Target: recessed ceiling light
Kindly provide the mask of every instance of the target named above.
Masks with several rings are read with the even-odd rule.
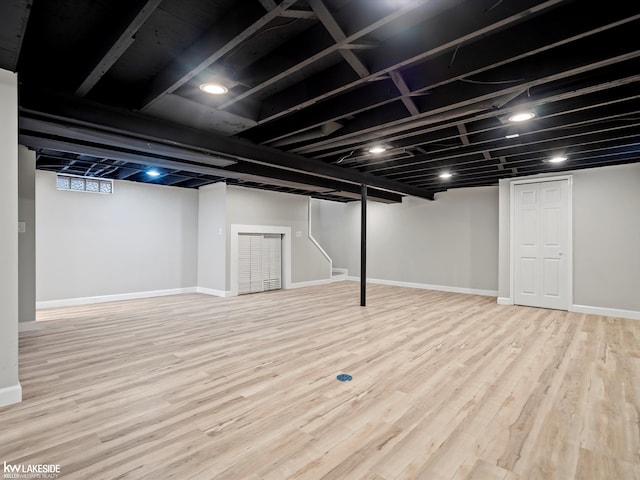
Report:
[[[507,139],[511,139],[520,137],[518,133],[512,133],[514,134],[509,134],[504,137]]]
[[[440,173],[439,178],[444,179],[448,179],[452,177],[452,174],[448,172],[445,172],[441,174]]]
[[[529,111],[527,112],[519,112],[512,115],[507,119],[512,122],[521,122],[529,120],[535,117],[535,113]]]
[[[146,174],[152,177],[157,177],[161,175],[160,172],[154,169],[150,170],[149,170],[145,173],[148,173]]]
[[[375,154],[382,153],[386,151],[386,148],[382,146],[374,146],[367,150],[371,153]]]
[[[207,83],[200,85],[200,89],[204,92],[209,94],[218,95],[224,94],[228,92],[228,89],[222,85],[218,84],[210,83]]]
[[[565,156],[556,156],[550,159],[549,160],[550,163],[561,163],[567,160],[567,157]]]

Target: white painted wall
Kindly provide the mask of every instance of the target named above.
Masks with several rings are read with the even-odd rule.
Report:
[[[35,183],[36,161],[35,152],[19,145],[18,172],[18,183],[19,205],[18,211],[19,221],[25,224],[24,232],[19,233],[19,322],[35,321],[36,297],[35,289],[36,285],[35,245],[36,239],[35,232],[36,228],[35,215]]]
[[[122,181],[116,182],[112,196],[56,190],[54,173],[36,171],[37,218],[36,251],[37,306],[41,308],[131,298],[147,294],[176,293],[195,290],[216,295],[226,295],[230,290],[229,230],[231,224],[238,224],[287,227],[291,229],[291,283],[330,280],[329,262],[308,236],[308,201],[307,197],[216,184],[194,190]]]
[[[640,319],[640,163],[581,170],[569,173],[573,175],[573,261],[574,289],[573,293],[574,309],[596,313],[626,316]],[[507,299],[511,298],[509,278],[510,263],[509,254],[509,181],[502,181],[500,185],[500,225],[499,296]]]
[[[198,192],[194,190],[124,181],[115,182],[113,195],[104,195],[80,192],[60,191],[56,190],[56,175],[50,172],[36,171],[36,211],[37,223],[36,240],[37,302],[45,302],[182,289],[195,289],[197,280],[197,254]],[[54,306],[46,303],[39,306]]]
[[[197,286],[204,291],[222,296],[226,290],[226,247],[227,243],[226,204],[226,184],[222,182],[199,188],[198,221],[198,275]]]
[[[355,254],[351,250],[353,246],[351,242],[345,243],[346,239],[359,238],[360,223],[359,203],[355,202],[348,203],[334,202],[315,199],[311,199],[312,231],[313,236],[332,259],[334,268],[349,268],[353,263],[351,257]],[[359,255],[355,261],[359,267]],[[355,214],[358,218],[352,218]],[[352,207],[357,204],[357,208]]]
[[[636,164],[578,171],[574,172],[574,303],[578,305],[587,305],[606,308],[615,308],[640,312],[640,162]]]
[[[18,259],[19,254],[17,224],[18,217],[18,123],[17,78],[16,74],[0,69],[0,161],[2,165],[2,175],[0,175],[0,407],[21,401],[22,395],[18,375],[18,322],[19,314]]]
[[[435,202],[411,197],[405,198],[402,204],[383,204],[372,202],[368,203],[367,270],[369,278],[404,283],[445,287],[466,290],[477,290],[493,293],[497,291],[498,281],[497,269],[498,243],[498,190],[495,186],[469,189],[458,189],[438,194]],[[349,275],[359,276],[360,249],[360,202],[341,205],[332,202],[316,201],[313,208],[314,234],[332,258],[336,267],[349,268]]]
[[[292,284],[330,280],[329,262],[309,237],[308,227],[309,215],[308,201],[307,197],[283,193],[258,190],[232,186],[227,186],[227,226],[229,230],[232,224],[290,227],[292,232],[291,247],[291,280]],[[227,255],[226,271],[230,272],[230,259]],[[230,275],[227,275],[227,281],[226,290],[230,290]],[[230,243],[227,243],[227,251],[230,251]]]

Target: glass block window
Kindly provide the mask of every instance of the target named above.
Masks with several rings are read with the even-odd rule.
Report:
[[[109,181],[100,180],[100,193],[107,194],[111,194],[112,192],[112,183],[109,179]]]
[[[84,191],[85,189],[85,182],[83,178],[71,178],[71,187],[70,189],[74,191]]]
[[[58,174],[57,176],[56,185],[58,190],[78,191],[83,192],[107,194],[113,194],[113,181],[109,179],[101,179],[89,177],[81,177],[70,175]]]
[[[69,190],[70,188],[70,177],[60,176],[61,175],[57,176],[57,189],[60,190]]]
[[[87,192],[98,193],[99,191],[99,181],[94,179],[85,179],[85,189]]]

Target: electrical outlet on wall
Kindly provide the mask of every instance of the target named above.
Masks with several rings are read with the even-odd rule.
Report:
[[[18,222],[18,233],[25,233],[26,231],[26,222],[20,221],[22,222]]]

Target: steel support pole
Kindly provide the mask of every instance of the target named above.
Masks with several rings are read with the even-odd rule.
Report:
[[[366,306],[366,250],[367,224],[367,185],[363,183],[361,186],[361,269],[360,306]]]

